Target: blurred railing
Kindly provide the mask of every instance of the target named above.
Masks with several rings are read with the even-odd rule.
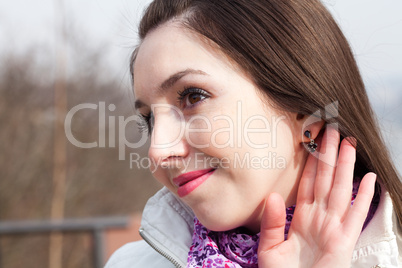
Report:
[[[94,262],[95,268],[103,268],[105,261],[105,249],[104,232],[106,229],[127,228],[129,221],[129,217],[106,217],[104,218],[67,219],[61,220],[37,221],[0,221],[0,236],[5,235],[26,234],[60,232],[64,233],[71,232],[91,232],[93,237],[94,251]]]

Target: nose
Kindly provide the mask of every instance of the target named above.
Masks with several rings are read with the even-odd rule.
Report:
[[[189,146],[185,137],[185,122],[183,117],[175,111],[170,109],[161,109],[157,110],[154,110],[154,124],[151,137],[151,143],[148,154],[153,163],[158,163],[165,165],[180,158],[185,158],[189,152]]]

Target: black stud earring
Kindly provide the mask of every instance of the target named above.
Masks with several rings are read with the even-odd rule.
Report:
[[[304,132],[304,134],[306,137],[310,139],[310,143],[307,145],[309,149],[309,151],[313,153],[314,152],[315,152],[318,146],[317,143],[315,143],[314,139],[311,138],[311,132],[308,130]]]

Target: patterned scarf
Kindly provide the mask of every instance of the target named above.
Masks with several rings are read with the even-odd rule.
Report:
[[[260,234],[250,235],[244,233],[244,229],[240,228],[223,232],[217,232],[211,231],[202,225],[195,216],[194,221],[193,241],[188,255],[187,268],[203,267],[204,268],[239,268],[243,267],[250,268],[258,268],[258,263],[257,254]],[[364,225],[364,228],[372,218],[377,208],[380,198],[380,193],[377,193],[372,202],[368,216]],[[295,206],[291,206],[286,209],[286,223],[284,236],[286,241],[287,236],[293,216]],[[359,184],[358,181],[353,184],[352,206],[357,193]]]
[[[222,232],[217,232],[211,231],[202,225],[196,217],[194,219],[194,225],[193,242],[188,256],[187,265],[188,268],[199,267],[209,267],[238,268],[244,267],[251,268],[258,267],[257,253],[260,234],[250,235],[242,233],[242,228],[238,228],[233,230]],[[293,206],[286,209],[285,240],[287,236],[295,207]]]

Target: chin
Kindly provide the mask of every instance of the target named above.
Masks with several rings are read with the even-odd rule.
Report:
[[[238,219],[231,219],[228,217],[224,217],[227,216],[223,213],[218,215],[212,216],[214,215],[197,215],[197,212],[196,215],[199,221],[208,229],[212,231],[219,232],[231,230],[239,227],[243,226],[242,221]]]

